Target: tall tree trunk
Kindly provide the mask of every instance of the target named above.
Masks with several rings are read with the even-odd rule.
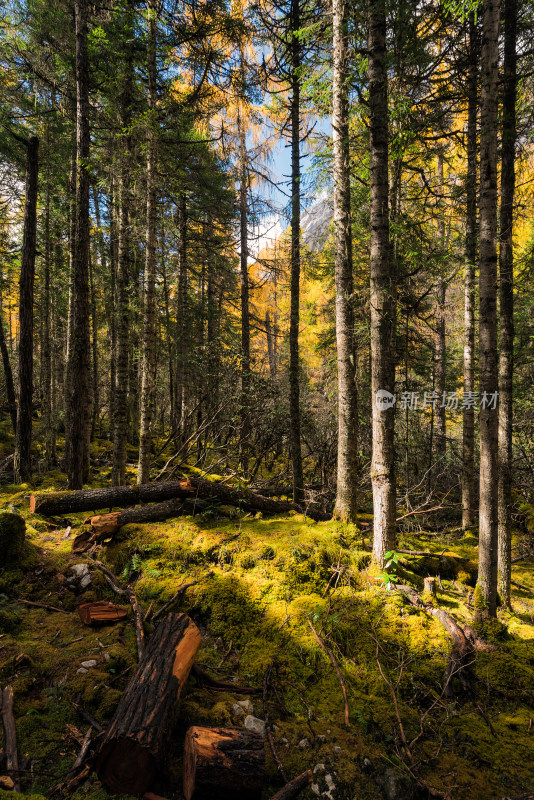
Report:
[[[15,455],[14,460],[15,482],[20,483],[28,481],[31,477],[32,410],[33,390],[33,317],[37,217],[38,173],[38,161],[39,141],[38,137],[29,137],[27,144],[26,177],[23,238],[21,261],[19,305],[19,377]]]
[[[115,414],[116,369],[117,355],[117,274],[118,252],[118,241],[115,208],[115,182],[112,175],[110,178],[109,219],[110,243],[109,255],[110,259],[110,292],[112,304],[109,314],[110,348],[110,374],[108,408],[109,408],[110,434],[112,439]]]
[[[50,274],[51,250],[50,213],[49,159],[49,154],[47,154],[47,181],[45,207],[43,275],[43,288],[42,327],[43,333],[42,348],[43,397],[45,432],[45,456],[48,469],[52,463],[52,439],[53,435],[52,412],[52,376],[51,331]],[[47,144],[49,145],[48,135]]]
[[[290,441],[293,477],[293,502],[301,502],[304,497],[304,487],[301,440],[300,390],[299,369],[300,274],[300,85],[301,47],[297,34],[300,28],[300,0],[291,0],[290,16],[291,34],[290,54],[291,72],[291,99],[290,103],[291,131],[291,252],[289,360],[290,410]]]
[[[480,310],[479,336],[480,390],[481,403],[480,414],[480,495],[479,518],[479,568],[478,579],[485,601],[485,612],[490,616],[496,615],[497,579],[498,441],[498,412],[488,404],[484,407],[483,398],[492,396],[498,389],[497,328],[497,254],[496,250],[497,228],[497,155],[498,63],[499,54],[498,39],[500,16],[500,0],[485,0],[483,12],[481,69],[482,75],[480,165],[480,231],[479,282]]]
[[[91,304],[92,352],[92,375],[93,397],[92,411],[89,440],[89,443],[94,440],[97,435],[97,427],[99,418],[100,410],[99,372],[98,357],[98,320],[97,301],[95,287],[93,260],[90,257],[89,266],[90,300]]]
[[[177,330],[175,388],[176,395],[175,406],[176,421],[173,428],[176,432],[177,444],[181,443],[185,437],[186,395],[186,389],[187,377],[185,363],[187,322],[188,314],[187,289],[188,278],[187,273],[187,202],[185,194],[181,194],[178,206],[178,232],[179,236],[178,263]]]
[[[500,330],[499,379],[499,472],[498,495],[498,589],[502,602],[510,607],[511,553],[511,490],[513,399],[513,345],[514,341],[513,300],[513,214],[515,183],[516,99],[517,73],[516,39],[517,31],[517,0],[504,0],[504,48],[501,189],[500,223]]]
[[[355,374],[351,215],[349,131],[348,117],[349,109],[347,62],[348,55],[347,40],[347,0],[333,0],[333,155],[335,250],[335,278],[338,390],[338,429],[337,490],[334,516],[344,521],[356,521],[357,503],[357,462],[358,458],[357,437],[357,396]]]
[[[475,381],[475,300],[476,296],[475,277],[475,268],[477,252],[477,116],[478,96],[477,92],[478,78],[478,34],[473,12],[471,13],[469,23],[469,61],[467,139],[466,213],[466,254],[464,289],[464,337],[463,376],[464,398],[468,393],[473,396]],[[476,505],[474,456],[475,446],[475,415],[474,408],[464,403],[463,412],[462,475],[462,526],[464,530],[474,526]]]
[[[149,482],[152,444],[152,422],[154,393],[156,298],[155,288],[156,274],[156,216],[157,212],[156,171],[156,120],[154,116],[156,112],[157,71],[156,66],[156,10],[154,0],[148,2],[148,31],[147,52],[149,128],[148,135],[147,162],[146,244],[143,314],[142,370],[140,405],[140,435],[138,472],[137,479],[139,484]]]
[[[132,201],[130,188],[131,150],[131,139],[129,131],[131,111],[133,72],[131,48],[130,43],[126,56],[124,84],[121,100],[121,127],[123,131],[120,144],[118,192],[118,242],[116,288],[117,301],[115,367],[115,384],[113,418],[113,438],[112,481],[113,485],[124,485],[126,478],[127,439],[128,429],[129,367],[130,311],[129,301],[131,289],[130,282],[131,249],[130,214]]]
[[[370,204],[371,338],[372,427],[373,438],[371,475],[373,491],[374,523],[373,558],[379,563],[383,563],[385,552],[394,547],[396,536],[396,503],[394,449],[394,406],[392,402],[395,384],[395,279],[389,258],[388,159],[388,104],[386,46],[386,18],[384,0],[369,0],[369,34],[368,43],[369,65],[370,147]]]
[[[76,114],[76,209],[75,248],[72,281],[72,321],[66,384],[66,398],[68,426],[65,431],[68,481],[69,489],[80,489],[88,476],[89,457],[88,444],[88,432],[90,427],[92,398],[90,374],[89,246],[89,176],[87,170],[89,155],[89,67],[87,49],[87,13],[86,0],[75,0],[77,109]]]
[[[444,399],[446,379],[446,342],[445,309],[446,285],[444,276],[445,264],[445,259],[443,258],[440,265],[440,272],[436,281],[436,320],[435,343],[435,390],[438,396],[436,404],[436,451],[439,457],[444,456],[446,444],[446,420]],[[442,154],[438,154],[437,161],[437,171],[438,191],[441,201],[438,211],[437,231],[440,250],[444,255],[445,245],[445,221],[443,207],[444,179],[444,163]]]
[[[248,188],[246,132],[240,112],[238,118],[239,154],[240,206],[240,269],[241,291],[241,419],[240,442],[240,463],[245,475],[248,470],[247,442],[249,434],[249,413],[248,406],[250,395],[250,327],[249,297],[248,254]],[[241,51],[241,72],[243,73],[243,55]]]

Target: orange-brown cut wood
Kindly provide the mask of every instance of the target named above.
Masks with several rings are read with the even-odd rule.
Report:
[[[215,797],[219,800],[256,800],[261,796],[264,780],[265,752],[263,737],[246,729],[193,726],[187,731],[185,742],[183,776],[183,789],[186,800],[210,800]]]
[[[107,601],[98,601],[83,604],[78,607],[78,612],[83,624],[90,626],[95,626],[108,624],[112,624],[124,619],[127,615],[127,610]]]

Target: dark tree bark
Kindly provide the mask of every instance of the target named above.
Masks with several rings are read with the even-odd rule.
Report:
[[[47,165],[47,181],[45,207],[44,242],[42,310],[42,325],[41,364],[43,383],[42,391],[43,413],[45,428],[45,457],[48,469],[53,462],[53,433],[54,429],[52,417],[52,397],[53,393],[51,323],[51,303],[50,280],[51,249],[50,212],[50,188],[49,159]],[[47,144],[49,148],[50,142],[47,134]]]
[[[28,481],[31,477],[32,410],[33,398],[33,337],[35,258],[36,251],[39,138],[30,136],[27,143],[25,200],[23,238],[19,287],[19,377],[15,450],[14,463],[15,479],[18,484]]]
[[[130,184],[131,178],[131,136],[129,132],[131,113],[133,75],[132,46],[131,41],[127,46],[123,88],[121,99],[121,124],[122,132],[120,144],[118,194],[118,242],[116,288],[117,295],[115,384],[113,418],[113,444],[112,481],[115,486],[125,484],[126,468],[126,450],[128,430],[130,319],[130,273],[132,254],[130,219],[132,201]]]
[[[185,437],[186,397],[187,380],[186,361],[186,340],[188,313],[187,288],[188,284],[187,255],[187,200],[185,194],[182,194],[178,204],[177,214],[178,220],[179,247],[177,315],[176,352],[176,370],[175,387],[176,397],[174,406],[176,416],[174,428],[178,445]]]
[[[395,321],[395,278],[389,257],[388,162],[388,98],[386,52],[386,18],[383,0],[369,0],[369,35],[368,40],[369,62],[370,152],[371,214],[370,255],[371,283],[371,365],[373,444],[371,474],[373,490],[374,524],[373,557],[378,563],[383,563],[384,553],[394,547],[396,535],[396,505],[394,459],[394,406],[388,403],[388,395],[384,395],[386,402],[380,400],[380,390],[394,395],[395,380],[394,339]]]
[[[498,459],[498,411],[488,403],[485,408],[481,398],[493,396],[498,390],[497,324],[497,254],[496,250],[497,230],[497,151],[498,65],[499,57],[498,40],[500,16],[500,0],[485,0],[483,8],[481,69],[482,77],[480,159],[480,236],[479,279],[480,315],[479,325],[480,419],[480,495],[479,518],[479,573],[478,580],[486,605],[485,613],[493,617],[496,613],[497,583]]]
[[[147,97],[149,113],[149,121],[147,159],[146,233],[146,245],[143,310],[142,373],[140,403],[140,435],[138,472],[137,479],[140,484],[149,481],[152,445],[152,425],[154,394],[156,299],[155,285],[156,281],[156,228],[157,206],[156,173],[156,121],[154,117],[156,109],[157,94],[156,41],[156,9],[154,0],[150,0],[148,8],[147,70],[148,74],[148,88]]]
[[[513,292],[513,215],[515,184],[515,161],[517,70],[516,41],[517,33],[517,0],[504,0],[504,43],[502,145],[500,221],[500,296],[499,411],[499,473],[498,496],[498,589],[502,603],[509,607],[511,598],[511,516],[513,404],[513,360],[514,328],[513,313],[514,309]]]
[[[245,475],[248,470],[247,442],[249,434],[249,411],[248,406],[250,398],[250,322],[249,299],[248,250],[248,185],[246,132],[242,116],[238,113],[239,161],[239,171],[240,189],[239,193],[240,209],[240,270],[241,292],[241,419],[240,442],[240,461]],[[244,83],[244,56],[241,50],[241,66],[242,80]]]
[[[89,67],[87,47],[87,11],[86,0],[75,0],[76,56],[76,182],[75,241],[72,280],[72,313],[71,336],[66,374],[66,428],[65,435],[66,463],[69,489],[79,489],[88,478],[89,458],[88,446],[91,417],[92,396],[90,372],[89,236],[89,180],[88,167],[90,140],[89,125]]]
[[[467,151],[466,198],[466,238],[464,294],[464,334],[463,379],[464,393],[473,393],[475,384],[475,301],[476,297],[475,276],[475,267],[477,256],[477,145],[478,65],[479,48],[477,27],[472,12],[469,22],[469,63],[468,86]],[[474,454],[475,448],[475,415],[474,408],[464,404],[463,413],[462,474],[462,526],[464,530],[474,526],[476,507]]]
[[[293,499],[297,503],[304,499],[304,486],[301,441],[299,338],[300,304],[300,183],[301,176],[300,165],[300,87],[301,45],[296,32],[300,30],[300,0],[291,0],[290,9],[290,27],[291,39],[289,47],[290,69],[290,89],[291,93],[290,108],[291,140],[291,252],[290,297],[289,368],[290,402],[290,441],[293,477]]]
[[[349,130],[349,121],[347,23],[347,0],[333,0],[333,119],[335,271],[337,360],[338,378],[338,430],[337,489],[334,516],[342,521],[356,521],[357,503],[358,450],[357,443],[358,423],[355,372],[351,213]]]
[[[112,793],[141,795],[149,789],[160,767],[168,736],[175,720],[180,696],[201,643],[201,637],[197,627],[185,614],[169,614],[158,626],[153,634],[134,674],[120,701],[100,747],[96,761],[97,774],[104,785]]]

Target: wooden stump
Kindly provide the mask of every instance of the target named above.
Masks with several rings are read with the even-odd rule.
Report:
[[[175,719],[180,695],[188,676],[201,643],[201,637],[197,627],[185,614],[169,614],[158,626],[151,638],[135,673],[121,699],[99,750],[96,761],[96,770],[101,781],[110,792],[120,794],[141,795],[149,789],[158,772],[167,738]]]
[[[435,597],[437,592],[437,585],[435,577],[424,577],[424,592],[429,594],[433,597]]]
[[[265,753],[263,737],[246,729],[228,728],[211,728],[194,726],[187,731],[185,742],[183,777],[183,789],[186,800],[253,800],[261,796],[264,779]]]

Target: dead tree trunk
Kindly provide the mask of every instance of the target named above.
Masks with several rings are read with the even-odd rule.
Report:
[[[100,780],[111,793],[141,795],[150,788],[160,766],[167,735],[174,721],[181,692],[186,681],[201,643],[200,631],[185,614],[169,614],[158,626],[152,636],[136,671],[122,697],[97,755],[96,768]]]
[[[185,744],[183,778],[183,789],[186,800],[211,800],[214,796],[220,800],[254,800],[261,795],[264,778],[265,754],[263,737],[246,729],[194,727],[190,728],[186,735]]]

